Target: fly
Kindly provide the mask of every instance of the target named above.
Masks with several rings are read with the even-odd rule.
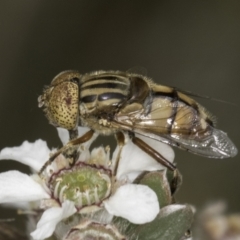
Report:
[[[223,158],[234,157],[237,153],[237,149],[233,143],[224,132],[216,128],[214,118],[207,110],[194,100],[187,95],[171,87],[156,84],[148,77],[138,74],[126,72],[114,71],[98,71],[83,75],[76,71],[64,71],[57,75],[39,98],[39,107],[43,107],[47,117],[51,124],[55,126],[64,128],[69,131],[70,138],[70,142],[50,158],[52,162],[56,156],[72,146],[76,146],[87,141],[93,136],[94,132],[104,135],[115,134],[120,145],[123,145],[124,140],[122,132],[127,132],[136,145],[166,167],[173,170],[177,167],[169,162],[159,153],[153,149],[146,143],[135,136],[135,133],[151,138],[205,157],[214,158]],[[91,130],[82,136],[78,136],[77,126],[89,127]],[[77,154],[75,150],[69,155],[73,156]]]

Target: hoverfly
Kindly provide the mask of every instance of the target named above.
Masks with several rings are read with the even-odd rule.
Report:
[[[64,71],[57,75],[52,81],[50,86],[45,89],[43,94],[39,98],[39,107],[43,107],[47,117],[51,124],[55,126],[64,128],[69,131],[70,141],[65,148],[59,150],[57,154],[62,152],[72,145],[78,145],[89,140],[93,135],[94,131],[104,135],[116,134],[119,143],[123,142],[120,132],[128,132],[132,139],[133,143],[139,147],[158,161],[173,171],[175,166],[162,157],[160,153],[151,148],[148,144],[136,137],[134,133],[146,136],[193,153],[211,158],[221,158],[234,157],[237,153],[237,149],[225,132],[215,128],[214,118],[197,102],[185,94],[171,87],[155,84],[152,80],[145,76],[139,74],[117,71],[98,71],[82,75],[76,71]],[[82,136],[78,136],[77,126],[85,126],[90,128],[91,130]]]

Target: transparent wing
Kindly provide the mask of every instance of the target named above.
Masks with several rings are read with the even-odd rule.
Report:
[[[233,157],[237,155],[238,151],[236,147],[233,142],[229,138],[226,133],[218,129],[212,128],[212,134],[205,138],[196,140],[190,138],[186,138],[182,136],[180,137],[177,135],[162,135],[162,136],[147,132],[140,129],[135,129],[134,133],[135,132],[139,134],[171,145],[185,150],[195,154],[210,158],[221,158],[219,159]]]
[[[233,143],[224,132],[213,127],[205,120],[201,114],[196,112],[191,106],[178,104],[177,110],[173,111],[173,103],[168,99],[157,99],[151,106],[151,110],[146,115],[145,109],[141,108],[140,104],[130,105],[123,111],[116,115],[114,121],[118,128],[134,132],[159,141],[175,146],[193,153],[211,158],[222,158],[233,157],[238,153],[237,149]],[[175,122],[172,122],[173,118]]]

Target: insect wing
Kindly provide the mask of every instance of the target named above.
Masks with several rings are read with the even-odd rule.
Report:
[[[122,109],[119,113],[115,115],[114,122],[118,128],[134,132],[142,135],[180,148],[196,154],[211,158],[221,158],[234,157],[237,153],[237,149],[233,143],[224,132],[213,127],[193,108],[179,101],[177,105],[171,99],[162,97],[163,98],[154,98],[149,109],[147,108],[150,106],[144,106],[138,103],[131,104]]]
[[[177,135],[172,134],[172,135],[166,137],[171,145],[174,145],[193,153],[203,156],[211,158],[226,158],[233,157],[237,155],[238,151],[234,144],[233,143],[229,138],[226,133],[218,129],[209,126],[209,128],[212,128],[211,133],[212,134],[202,139],[195,140],[182,137],[180,137]]]

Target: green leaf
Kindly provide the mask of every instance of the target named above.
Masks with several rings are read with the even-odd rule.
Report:
[[[159,214],[155,220],[149,223],[143,225],[139,225],[131,234],[138,240],[177,240],[181,239],[184,235],[186,231],[190,228],[193,218],[194,213],[193,208],[189,205],[182,205],[174,204],[165,207],[161,209]]]
[[[127,235],[132,232],[133,232],[136,227],[140,225],[138,225],[134,224],[125,219],[121,217],[117,217],[115,216],[112,221],[115,226],[119,229],[121,229],[121,233],[125,235]]]

